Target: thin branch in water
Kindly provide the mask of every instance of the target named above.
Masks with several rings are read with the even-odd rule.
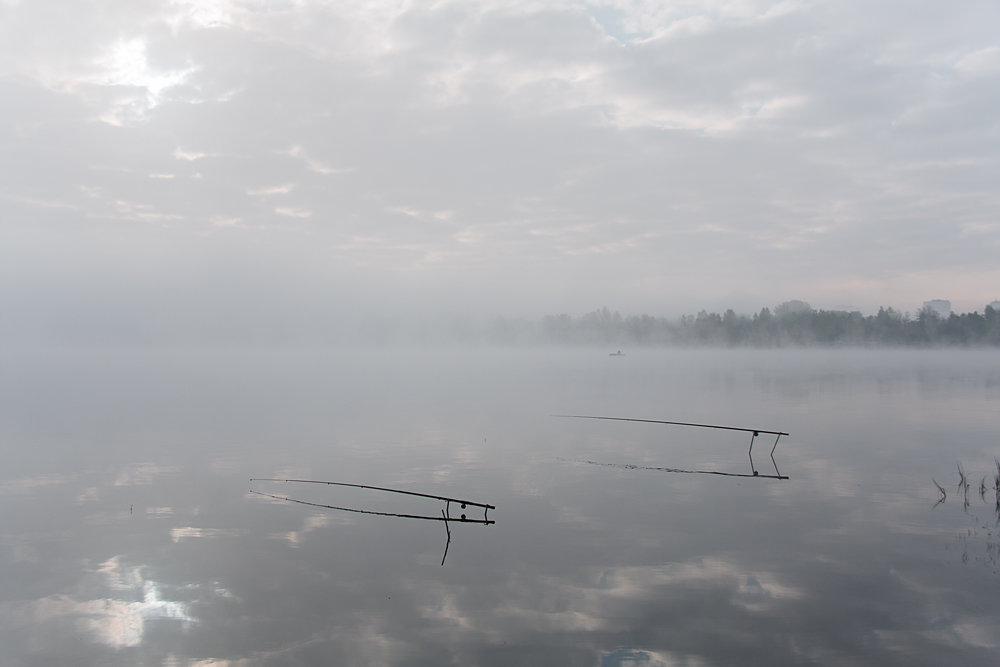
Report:
[[[966,512],[970,506],[969,497],[968,499],[969,485],[968,478],[962,469],[960,464],[957,464],[957,468],[960,476],[959,489],[963,491],[964,499],[964,507]]]
[[[995,461],[997,469],[997,473],[995,476],[995,480],[994,487],[998,495],[998,502],[1000,502],[1000,459],[995,457]]]
[[[1000,526],[1000,459],[995,457],[995,463],[997,467],[997,473],[995,477],[995,510],[997,517],[997,525]]]
[[[941,494],[941,498],[937,501],[933,507],[936,507],[944,502],[945,502],[947,495],[945,490],[932,476],[932,481],[935,485]]]

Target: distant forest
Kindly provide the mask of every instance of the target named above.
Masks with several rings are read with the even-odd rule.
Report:
[[[880,308],[876,315],[864,316],[859,312],[815,310],[803,301],[790,301],[777,306],[773,312],[766,307],[751,316],[738,314],[730,309],[721,314],[705,312],[673,319],[644,315],[623,316],[605,308],[576,317],[563,314],[543,317],[540,321],[497,319],[488,328],[487,335],[493,343],[506,344],[541,342],[560,344],[601,344],[613,347],[683,345],[766,347],[805,346],[1000,346],[1000,311],[987,305],[983,313],[952,314],[946,318],[929,309],[921,310],[914,318],[889,308]]]

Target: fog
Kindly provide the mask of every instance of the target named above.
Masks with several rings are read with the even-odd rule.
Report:
[[[690,2],[660,6],[632,0],[412,4],[185,0],[163,3],[4,0],[0,5],[0,305],[4,340],[97,342],[330,339],[359,323],[584,314],[605,306],[623,313],[675,317],[704,310],[752,313],[790,299],[872,314],[882,305],[914,313],[927,298],[949,298],[958,312],[970,312],[997,297],[997,100],[1000,68],[996,3],[884,3]]]

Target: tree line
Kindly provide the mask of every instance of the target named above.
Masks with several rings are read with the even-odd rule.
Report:
[[[738,314],[730,309],[721,314],[704,311],[674,319],[643,314],[625,316],[604,308],[576,317],[563,314],[546,316],[536,321],[499,318],[485,329],[490,342],[501,344],[545,343],[575,345],[607,345],[612,347],[682,345],[766,347],[799,346],[1000,346],[1000,312],[988,305],[983,314],[973,312],[942,317],[931,309],[923,309],[914,317],[883,306],[876,315],[866,316],[857,311],[815,310],[803,301],[789,301],[771,309],[765,307],[752,315]]]

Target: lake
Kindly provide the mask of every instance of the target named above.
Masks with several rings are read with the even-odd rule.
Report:
[[[995,664],[1000,656],[1000,516],[994,480],[1000,472],[1000,350],[629,350],[618,358],[601,349],[365,349],[357,350],[5,350],[0,361],[0,434],[5,448],[0,484],[0,662],[5,665],[679,665],[898,665]],[[487,524],[457,521],[460,512],[477,519],[482,508],[355,487],[256,481],[250,478],[330,480],[491,504]],[[675,421],[785,432],[770,458],[775,436],[750,432],[635,422],[566,418],[562,413]]]

